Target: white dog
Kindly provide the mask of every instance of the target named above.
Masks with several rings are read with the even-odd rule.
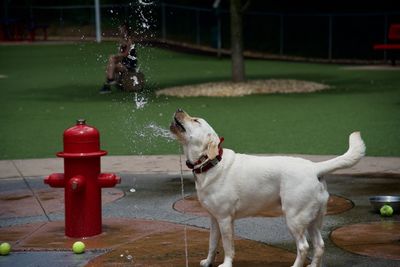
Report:
[[[201,267],[211,266],[215,258],[219,240],[222,236],[224,252],[224,262],[218,267],[231,267],[234,256],[234,245],[233,240],[235,219],[254,215],[261,211],[277,205],[281,206],[288,227],[296,242],[297,250],[297,256],[293,266],[302,267],[305,261],[309,247],[306,237],[306,231],[308,231],[314,250],[312,262],[309,266],[316,267],[320,266],[324,249],[324,243],[320,232],[329,197],[326,184],[321,176],[335,170],[355,165],[365,153],[365,146],[359,132],[351,133],[349,140],[349,150],[343,155],[327,161],[316,163],[300,158],[278,156],[268,157],[263,157],[240,154],[228,149],[222,149],[221,140],[213,129],[204,119],[192,117],[180,109],[175,113],[170,129],[182,145],[187,159],[187,166],[193,169],[198,199],[203,207],[210,213],[211,224],[208,257],[200,262]]]

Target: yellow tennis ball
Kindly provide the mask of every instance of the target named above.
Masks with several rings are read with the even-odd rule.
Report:
[[[380,212],[382,216],[386,216],[388,217],[393,215],[393,209],[390,205],[386,204],[382,206],[380,210]]]
[[[78,241],[74,243],[72,247],[72,250],[75,254],[79,254],[84,253],[85,249],[85,244],[83,243],[84,242]]]
[[[5,242],[1,244],[0,247],[0,255],[5,256],[9,254],[11,250],[11,245],[9,243]]]

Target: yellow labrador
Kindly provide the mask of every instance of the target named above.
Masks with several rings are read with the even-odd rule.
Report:
[[[187,159],[187,166],[193,170],[198,198],[201,204],[209,213],[211,220],[208,257],[200,262],[200,266],[211,266],[215,258],[217,246],[221,235],[224,251],[224,262],[218,267],[231,267],[234,256],[234,245],[233,240],[235,219],[254,215],[261,211],[277,205],[281,206],[288,227],[296,242],[297,250],[297,256],[293,266],[302,267],[306,258],[309,247],[306,237],[306,231],[308,231],[314,250],[311,267],[319,267],[324,253],[324,242],[320,233],[329,195],[327,191],[327,187],[322,175],[338,169],[354,166],[365,154],[365,146],[359,132],[351,133],[349,140],[349,150],[343,155],[327,161],[316,163],[301,158],[277,156],[269,157],[254,156],[236,153],[228,149],[222,149],[221,145],[222,141],[214,130],[204,119],[192,117],[179,108],[174,115],[170,129],[182,145]]]

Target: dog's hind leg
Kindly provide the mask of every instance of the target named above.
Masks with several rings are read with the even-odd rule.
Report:
[[[308,228],[308,232],[312,242],[314,251],[313,256],[312,263],[307,267],[320,267],[322,264],[322,258],[324,251],[324,243],[323,239],[321,235],[321,232],[323,217],[326,211],[326,206],[325,204],[319,212],[315,220],[310,224]]]
[[[303,267],[304,263],[306,259],[309,248],[309,245],[306,238],[306,229],[310,222],[309,219],[309,212],[300,211],[296,208],[293,208],[295,204],[294,202],[290,203],[292,204],[290,209],[287,208],[288,202],[283,203],[283,207],[285,211],[285,216],[286,222],[290,232],[295,240],[297,249],[297,254],[296,259],[292,267]]]
[[[322,257],[324,253],[325,248],[323,239],[321,235],[321,231],[323,222],[324,215],[326,214],[328,199],[329,201],[329,194],[326,190],[327,186],[325,181],[321,177],[320,179],[322,187],[321,191],[318,197],[319,208],[314,220],[309,224],[308,228],[308,232],[314,249],[312,261],[308,267],[318,267],[322,266]]]
[[[292,228],[289,226],[290,231],[295,239],[297,248],[297,254],[296,259],[292,267],[303,267],[309,249],[309,245],[306,238],[304,230],[296,229]]]
[[[319,227],[314,223],[308,228],[308,231],[312,242],[314,251],[313,256],[312,263],[307,267],[320,267],[322,262],[322,256],[324,252],[324,241],[323,241]]]
[[[210,216],[210,230],[209,245],[209,249],[207,259],[205,259],[200,262],[200,266],[203,267],[208,267],[212,266],[213,261],[214,262],[217,250],[217,248],[221,235],[218,223],[216,219],[211,215]]]

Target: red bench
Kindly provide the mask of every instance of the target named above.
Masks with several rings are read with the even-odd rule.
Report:
[[[387,43],[385,44],[376,44],[373,46],[374,50],[378,50],[387,51],[390,53],[390,58],[393,66],[394,65],[396,64],[396,55],[400,50],[400,43]],[[391,24],[389,29],[388,38],[389,41],[395,41],[400,40],[400,24]]]

